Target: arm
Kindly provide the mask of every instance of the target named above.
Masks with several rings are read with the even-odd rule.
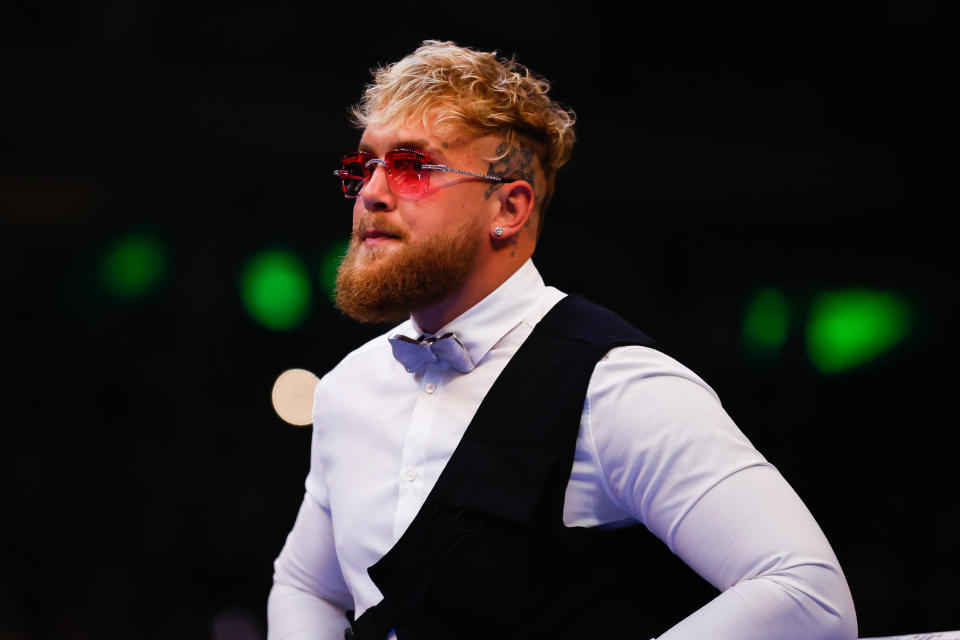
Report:
[[[344,611],[352,606],[352,598],[344,582],[336,556],[329,512],[315,501],[308,492],[305,496],[296,521],[275,563],[274,583],[269,596],[267,607],[269,640],[342,640],[344,629],[348,624]]]
[[[663,354],[637,346],[613,350],[598,366],[591,381],[583,423],[593,444],[609,498],[625,512],[648,527],[684,561],[723,593],[663,634],[660,640],[734,640],[766,639],[843,640],[856,638],[856,618],[850,593],[836,557],[812,516],[782,476],[758,453],[723,410],[714,393],[694,374]]]
[[[316,412],[319,402],[322,381],[316,388],[314,404],[314,430],[311,442],[311,466],[305,482],[306,492],[295,523],[274,565],[274,583],[267,602],[268,640],[342,640],[347,622],[344,610],[353,608],[354,600],[345,582],[337,555],[328,494],[322,471],[322,450]]]
[[[857,638],[857,624],[852,598],[838,561],[818,525],[797,495],[773,467],[753,467],[738,472],[719,483],[697,502],[677,528],[673,551],[698,573],[723,592],[661,636],[659,640],[679,640],[708,637],[718,640],[747,640],[755,638],[846,640]]]

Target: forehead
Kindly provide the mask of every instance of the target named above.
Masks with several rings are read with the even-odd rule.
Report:
[[[417,122],[396,124],[371,123],[367,126],[362,135],[359,146],[360,149],[379,155],[399,147],[422,149],[431,155],[442,156],[469,154],[472,150],[471,140],[451,126],[438,126],[434,124]]]

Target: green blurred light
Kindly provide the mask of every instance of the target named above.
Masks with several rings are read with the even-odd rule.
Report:
[[[105,290],[110,294],[127,298],[141,297],[151,293],[161,284],[166,275],[169,261],[167,250],[156,237],[148,233],[139,232],[127,234],[114,241],[103,255],[100,265],[100,280]]]
[[[902,298],[894,294],[864,289],[854,289],[823,294],[814,301],[806,334],[808,354],[814,365],[823,373],[833,373],[845,371],[873,360],[903,340],[909,332],[912,319],[912,311],[909,304]]]
[[[240,287],[243,302],[249,314],[258,322],[268,328],[279,331],[291,330],[303,322],[308,312],[311,299],[311,288],[305,265],[297,256],[288,251],[280,250],[267,250],[259,253],[252,257],[243,268],[240,278]]]
[[[778,290],[770,288],[758,291],[746,307],[743,329],[743,345],[748,358],[757,362],[769,362],[779,356],[785,343],[789,329],[791,317],[790,305],[786,297]]]
[[[346,252],[349,245],[349,238],[332,244],[324,253],[321,260],[320,273],[320,280],[321,286],[329,298],[333,299],[335,292],[337,270]]]

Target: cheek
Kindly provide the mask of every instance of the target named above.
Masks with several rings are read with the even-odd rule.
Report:
[[[429,207],[420,207],[411,215],[403,217],[403,224],[415,234],[422,236],[431,236],[449,229],[451,225],[461,214],[448,204],[437,202],[432,202]]]
[[[352,214],[352,228],[356,228],[357,225],[360,220],[364,210],[363,206],[359,198],[354,200],[354,204]]]

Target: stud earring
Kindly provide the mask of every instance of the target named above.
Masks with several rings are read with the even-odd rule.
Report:
[[[493,229],[493,233],[499,238],[503,236],[504,232],[504,228],[500,226],[497,226]]]

